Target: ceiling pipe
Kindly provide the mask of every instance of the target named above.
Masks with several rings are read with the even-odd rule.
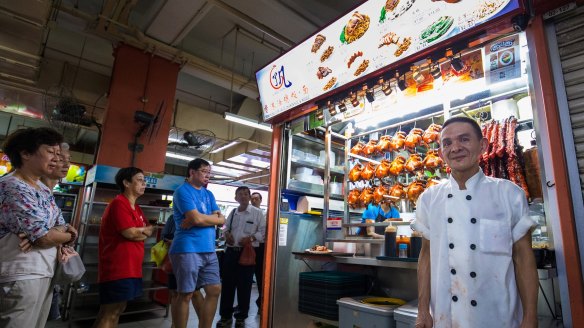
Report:
[[[280,42],[289,48],[295,45],[295,42],[289,39],[272,29],[258,21],[244,13],[231,6],[220,0],[208,0],[208,2],[229,13],[249,24],[263,33],[268,35],[274,39]]]
[[[202,6],[194,15],[191,19],[188,24],[184,26],[177,36],[175,36],[173,40],[169,43],[173,46],[177,46],[190,32],[210,11],[213,7],[206,2]]]

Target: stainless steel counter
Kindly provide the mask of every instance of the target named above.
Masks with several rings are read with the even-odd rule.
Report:
[[[305,260],[321,261],[330,262],[334,262],[342,264],[359,265],[405,269],[410,269],[417,270],[417,262],[399,261],[380,260],[376,258],[361,256],[353,256],[348,254],[336,255],[335,253],[327,254],[314,254],[299,252],[293,252],[296,259]]]

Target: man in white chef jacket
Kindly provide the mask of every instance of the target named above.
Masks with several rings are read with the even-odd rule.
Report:
[[[531,246],[531,229],[536,223],[529,218],[527,201],[523,190],[510,181],[485,176],[479,166],[479,156],[487,150],[488,142],[482,135],[480,127],[474,120],[464,117],[454,117],[444,123],[440,139],[440,155],[451,168],[451,177],[446,181],[428,189],[420,196],[416,208],[416,220],[412,225],[413,229],[422,233],[424,237],[418,265],[418,315],[415,328],[436,327],[471,328],[482,327],[537,327],[538,276]]]

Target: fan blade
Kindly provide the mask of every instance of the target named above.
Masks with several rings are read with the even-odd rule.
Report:
[[[155,117],[154,118],[149,137],[149,143],[151,143],[153,138],[157,136],[159,130],[161,125],[162,119],[164,117],[166,110],[165,101],[163,100],[160,105],[157,113]]]

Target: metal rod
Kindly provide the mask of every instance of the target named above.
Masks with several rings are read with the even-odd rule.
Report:
[[[421,116],[408,120],[386,126],[379,128],[363,133],[352,136],[351,139],[359,138],[363,136],[369,135],[369,134],[387,129],[389,129],[403,125],[423,119],[440,116],[443,115],[442,112],[434,112],[434,113]]]
[[[330,162],[331,142],[331,127],[329,126],[326,130],[324,142],[325,152],[324,186],[324,190],[323,219],[323,246],[327,239],[327,220],[329,216],[329,209],[330,193],[329,189],[330,185]]]

